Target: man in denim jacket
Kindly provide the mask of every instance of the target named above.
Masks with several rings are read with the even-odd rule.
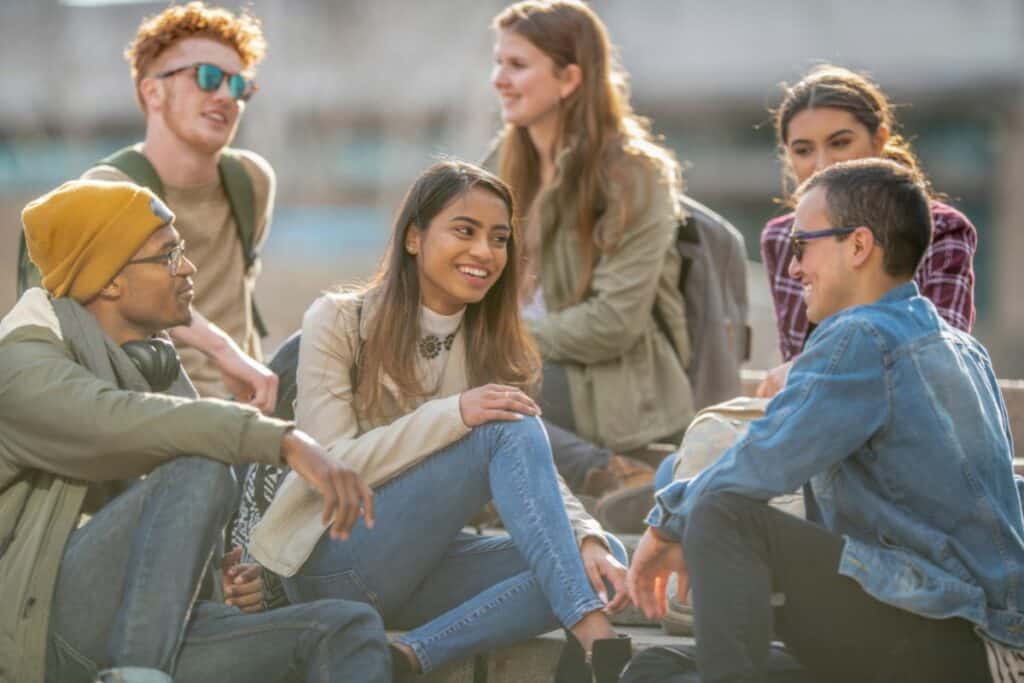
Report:
[[[665,614],[664,582],[673,571],[679,575],[681,596],[691,589],[697,642],[695,661],[702,681],[761,681],[768,675],[769,645],[774,633],[817,681],[985,681],[1018,664],[1024,643],[1024,530],[1020,497],[1012,470],[1012,442],[1005,408],[987,352],[976,340],[946,324],[911,280],[933,230],[925,187],[910,171],[892,162],[875,159],[838,164],[815,175],[802,187],[793,230],[794,254],[789,273],[803,283],[809,319],[817,325],[781,391],[743,437],[713,465],[691,480],[677,481],[660,491],[628,577],[632,597],[650,618]],[[765,504],[771,497],[793,491],[808,482],[817,506],[812,522],[789,516]]]

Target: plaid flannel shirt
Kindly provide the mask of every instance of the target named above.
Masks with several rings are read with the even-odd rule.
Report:
[[[942,318],[952,326],[970,333],[975,319],[973,258],[977,247],[977,231],[965,216],[954,208],[934,200],[931,205],[934,227],[933,238],[914,278],[922,294],[933,302]],[[808,322],[800,282],[788,275],[788,267],[793,254],[789,236],[795,216],[790,213],[769,221],[762,232],[760,244],[762,257],[769,280],[774,305],[781,355],[785,362],[801,353],[808,333]]]

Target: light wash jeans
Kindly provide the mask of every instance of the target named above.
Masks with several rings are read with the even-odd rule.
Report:
[[[296,603],[330,597],[364,601],[378,608],[389,628],[412,629],[399,640],[414,651],[424,672],[443,663],[527,639],[560,626],[571,627],[587,614],[604,607],[587,578],[559,490],[547,436],[539,419],[527,418],[514,422],[493,422],[475,428],[465,437],[375,490],[376,525],[368,531],[361,520],[347,542],[333,540],[325,533],[298,574],[283,581],[289,598]],[[461,532],[469,519],[493,498],[509,536],[479,536]],[[607,538],[616,555],[625,564],[625,550],[616,538]]]
[[[47,655],[47,682],[94,681],[99,670],[113,667],[105,680],[142,680],[140,669],[156,669],[171,674],[177,683],[247,681],[390,681],[390,658],[380,617],[365,605],[329,600],[250,615],[222,603],[196,602],[202,578],[235,501],[235,481],[227,466],[207,458],[181,457],[164,464],[101,509],[85,526],[73,532],[66,546],[50,616],[50,642]]]

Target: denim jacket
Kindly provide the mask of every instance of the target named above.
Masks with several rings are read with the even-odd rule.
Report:
[[[897,286],[873,304],[851,308],[827,318],[813,332],[803,353],[796,359],[784,389],[768,404],[765,416],[751,424],[748,432],[713,465],[691,480],[676,482],[661,490],[647,523],[681,538],[687,514],[703,493],[732,491],[761,501],[795,490],[809,481],[824,526],[846,539],[838,572],[857,581],[868,594],[889,605],[931,618],[961,617],[975,624],[982,634],[1013,647],[1024,647],[1024,527],[1020,495],[1012,470],[1012,443],[1006,410],[987,352],[976,340],[942,321],[932,303],[920,295],[914,282]]]

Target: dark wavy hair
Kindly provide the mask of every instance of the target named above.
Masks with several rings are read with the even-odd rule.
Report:
[[[889,129],[890,135],[881,153],[881,157],[897,162],[917,175],[931,196],[931,187],[909,142],[896,131],[897,124],[889,100],[880,88],[865,75],[832,64],[821,64],[813,69],[796,84],[784,87],[784,97],[774,113],[774,124],[780,157],[784,168],[783,185],[784,198],[790,205],[797,181],[785,154],[785,148],[789,138],[789,124],[794,116],[807,109],[832,108],[848,112],[874,136],[883,124]]]

